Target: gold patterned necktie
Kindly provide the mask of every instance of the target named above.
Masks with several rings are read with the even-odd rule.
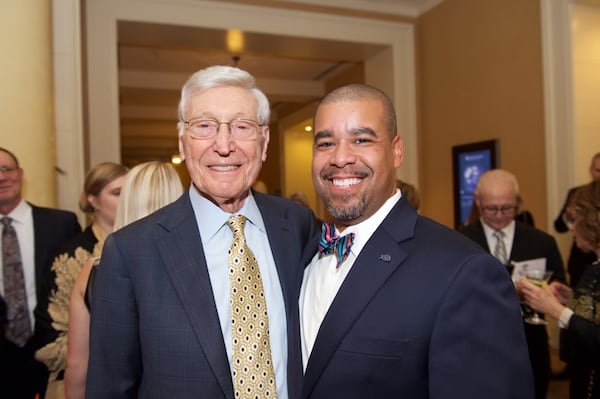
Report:
[[[25,282],[19,245],[17,236],[10,217],[5,217],[0,220],[3,226],[2,233],[3,280],[4,286],[4,295],[7,306],[7,327],[5,333],[6,338],[19,346],[23,346],[27,342],[31,335],[31,325],[28,308]]]
[[[500,230],[496,230],[493,234],[496,239],[496,244],[493,255],[503,264],[507,264],[507,254],[506,247],[504,241],[504,236],[505,236],[504,232]]]
[[[274,371],[271,355],[267,309],[259,267],[254,255],[246,243],[244,232],[246,218],[240,214],[229,218],[227,222],[233,233],[233,241],[228,254],[232,319],[233,384],[236,398],[252,399],[277,398]]]

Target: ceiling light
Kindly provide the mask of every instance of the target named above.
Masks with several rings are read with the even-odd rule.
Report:
[[[226,43],[227,49],[231,52],[235,53],[239,53],[243,51],[244,47],[244,35],[242,31],[235,29],[231,29],[226,31]]]
[[[171,163],[175,165],[178,165],[182,163],[182,159],[179,154],[174,154],[176,155],[172,155],[171,159]]]

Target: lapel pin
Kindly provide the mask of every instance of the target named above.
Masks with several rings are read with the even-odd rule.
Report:
[[[386,262],[390,262],[391,260],[391,256],[388,254],[382,254],[379,256],[379,260]]]

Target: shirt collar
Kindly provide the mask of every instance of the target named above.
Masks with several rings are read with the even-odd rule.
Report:
[[[239,214],[245,216],[248,220],[262,232],[266,231],[258,206],[254,198],[251,189],[240,210],[234,214],[224,211],[201,194],[192,183],[189,190],[191,203],[194,211],[201,236],[209,240],[224,226],[230,216]]]
[[[15,223],[22,224],[26,223],[27,216],[31,211],[31,207],[26,201],[22,199],[18,205],[8,214],[3,216],[9,216]]]
[[[512,242],[514,236],[515,226],[515,222],[513,219],[509,224],[500,230],[505,234],[505,238],[508,242]],[[495,238],[493,234],[497,231],[486,224],[483,219],[480,219],[487,239],[490,240]]]

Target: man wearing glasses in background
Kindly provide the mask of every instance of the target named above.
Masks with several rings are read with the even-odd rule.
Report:
[[[553,271],[552,280],[565,281],[565,275],[562,259],[555,239],[550,235],[521,222],[515,220],[519,205],[519,189],[516,177],[506,170],[495,169],[485,172],[479,179],[475,192],[475,202],[480,212],[480,219],[462,228],[461,232],[496,257],[507,266],[507,270],[512,272],[512,263],[544,258],[546,263],[546,271]],[[550,377],[550,358],[548,342],[548,336],[545,325],[536,325],[524,323],[530,358],[534,374],[536,394],[536,399],[545,399]],[[520,287],[518,281],[514,286],[520,295]]]

